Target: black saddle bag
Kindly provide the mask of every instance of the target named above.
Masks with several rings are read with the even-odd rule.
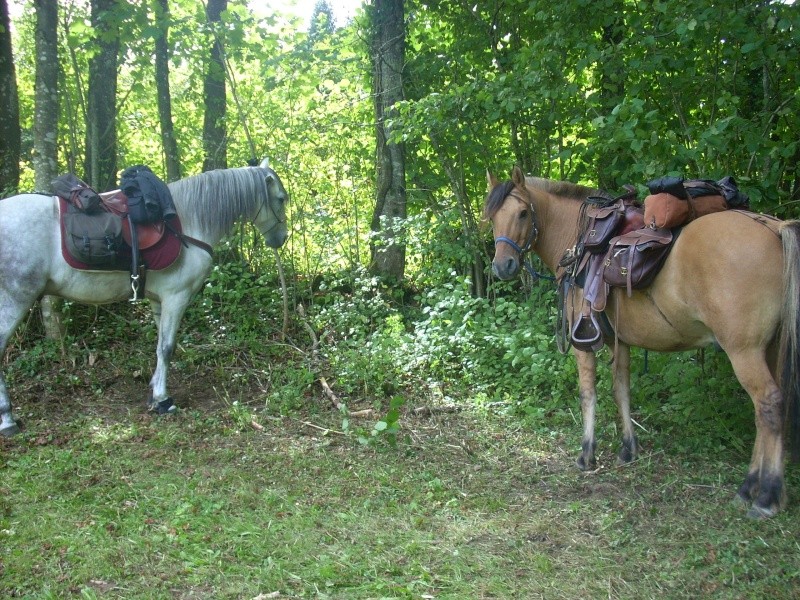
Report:
[[[75,259],[92,266],[112,266],[116,261],[118,252],[122,244],[122,221],[120,217],[112,213],[104,212],[89,214],[70,209],[64,216],[64,224],[67,249]]]
[[[176,215],[171,193],[166,183],[161,180],[145,165],[135,165],[124,170],[120,177],[120,188],[128,199],[128,212],[134,224],[150,223],[170,219]]]

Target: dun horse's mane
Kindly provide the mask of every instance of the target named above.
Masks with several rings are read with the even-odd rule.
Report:
[[[589,196],[601,194],[596,189],[565,181],[558,181],[535,177],[526,177],[526,185],[553,195],[582,202]],[[500,207],[505,199],[511,192],[515,185],[510,179],[499,184],[492,189],[487,197],[484,209],[484,219],[491,219]]]
[[[255,167],[244,167],[209,171],[168,184],[177,210],[184,227],[195,227],[208,234],[219,235],[229,231],[244,215],[252,215],[269,197],[266,178],[272,172],[269,168]]]
[[[598,190],[590,187],[566,181],[558,181],[535,177],[526,177],[526,184],[557,196],[577,200],[582,202],[589,196],[599,194]]]

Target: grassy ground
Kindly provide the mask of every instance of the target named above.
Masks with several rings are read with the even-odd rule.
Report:
[[[795,598],[800,596],[800,479],[797,468],[788,468],[789,507],[775,519],[753,523],[730,501],[746,470],[747,456],[679,454],[663,439],[646,440],[644,457],[632,466],[615,468],[613,430],[606,424],[597,472],[582,474],[573,467],[580,427],[533,431],[501,417],[465,411],[416,416],[406,409],[398,444],[359,445],[353,435],[341,435],[342,417],[321,400],[309,400],[306,412],[283,416],[267,410],[257,387],[224,391],[198,375],[174,378],[184,409],[176,418],[155,418],[143,412],[144,379],[118,376],[101,396],[32,384],[11,389],[26,427],[22,436],[0,442],[0,598],[122,598],[126,599],[409,598]]]

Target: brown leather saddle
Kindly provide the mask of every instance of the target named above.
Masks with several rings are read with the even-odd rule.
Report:
[[[122,233],[124,241],[130,246],[134,248],[134,234],[140,250],[145,250],[155,245],[163,238],[167,231],[165,221],[133,225],[128,217],[128,197],[120,190],[113,190],[99,194],[102,207],[107,211],[122,217]]]
[[[565,341],[580,350],[597,351],[615,335],[613,327],[604,313],[609,287],[627,287],[628,295],[634,290],[649,285],[666,257],[673,240],[672,232],[645,227],[642,207],[636,201],[635,191],[629,189],[629,193],[612,200],[596,199],[600,204],[588,203],[576,246],[570,257],[571,263],[561,276],[566,288],[562,294],[562,313],[566,316],[567,295],[575,299],[573,287],[581,288],[578,312],[572,315],[572,328],[563,332],[569,337]]]

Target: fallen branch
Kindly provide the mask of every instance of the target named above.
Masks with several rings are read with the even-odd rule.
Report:
[[[307,421],[301,421],[301,423],[307,426],[324,432],[325,434],[332,433],[340,435],[347,435],[343,432],[338,431],[332,429],[319,426]]]
[[[319,365],[320,361],[319,354],[319,340],[315,332],[305,318],[305,312],[302,304],[298,304],[297,311],[301,318],[301,322],[312,341],[312,348],[311,353],[312,367],[314,371],[319,370]],[[329,399],[337,410],[342,411],[346,411],[346,405],[342,403],[336,394],[335,394],[324,376],[319,375],[317,379],[322,389],[323,395]]]
[[[426,406],[417,407],[412,410],[413,414],[420,416],[430,416],[436,414],[454,413],[462,410],[462,406],[452,405],[447,405],[443,406],[430,407]]]
[[[333,404],[339,411],[346,409],[346,405],[340,402],[339,398],[333,391],[328,384],[325,377],[320,376],[318,380],[322,388],[323,393]]]
[[[362,409],[364,410],[353,411],[348,413],[348,417],[366,417],[371,416],[375,413],[373,409]]]

